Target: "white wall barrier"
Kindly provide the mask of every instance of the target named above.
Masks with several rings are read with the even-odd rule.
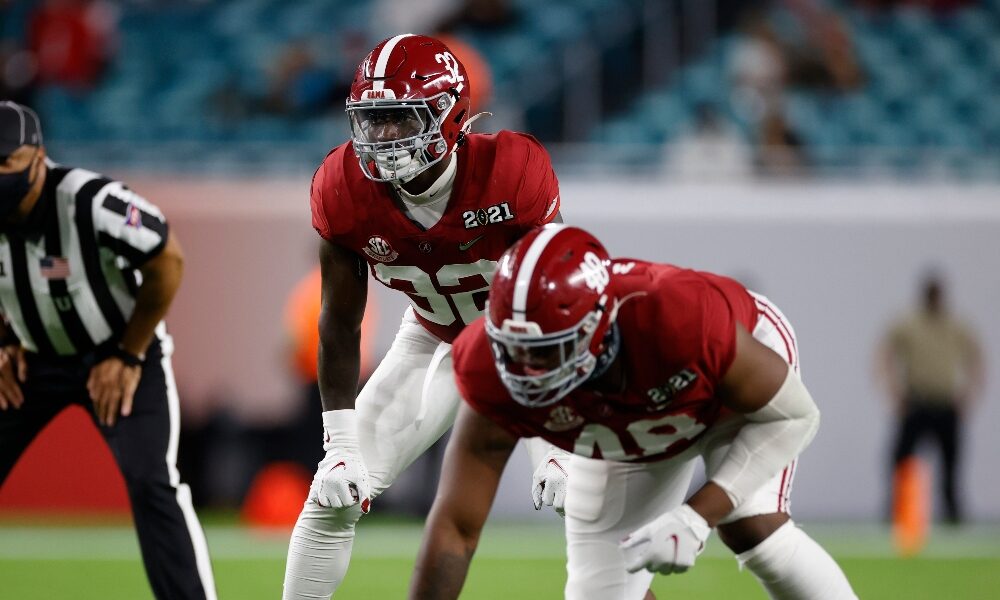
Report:
[[[614,255],[647,258],[733,275],[771,298],[792,321],[798,333],[804,379],[823,410],[823,428],[800,462],[793,499],[796,514],[809,519],[878,518],[883,510],[892,422],[886,401],[873,380],[872,351],[891,317],[913,305],[922,273],[931,265],[946,274],[951,305],[976,328],[986,351],[988,374],[986,393],[967,420],[963,442],[965,499],[973,518],[1000,518],[1000,480],[995,475],[1000,446],[1000,314],[1000,186],[962,187],[935,184],[751,183],[740,185],[672,185],[656,182],[568,180],[562,183],[564,219],[595,231]],[[170,218],[187,254],[187,277],[168,322],[177,342],[176,371],[190,416],[210,409],[208,398],[224,398],[247,421],[278,418],[287,413],[294,393],[284,369],[281,311],[286,292],[313,262],[318,239],[309,224],[308,179],[256,181],[171,180],[133,175],[123,176],[136,190],[161,206]],[[377,347],[381,353],[388,347],[406,300],[373,282],[369,286],[380,307]],[[506,481],[497,512],[529,512],[527,467],[521,460]]]

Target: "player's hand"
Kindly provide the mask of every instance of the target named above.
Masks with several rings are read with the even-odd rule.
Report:
[[[540,511],[543,506],[551,506],[559,515],[564,516],[564,512],[567,483],[567,468],[571,455],[557,448],[552,448],[545,456],[534,472],[532,480],[532,497],[535,509]]]
[[[644,569],[660,574],[682,573],[692,567],[697,556],[701,553],[711,530],[704,518],[686,504],[682,505],[638,529],[625,538],[620,545],[624,555],[626,569],[631,573]]]
[[[87,382],[87,389],[94,406],[99,423],[109,427],[114,425],[119,415],[127,418],[132,412],[134,394],[141,378],[142,366],[127,366],[119,357],[109,357],[92,367]]]
[[[10,408],[19,408],[23,405],[24,397],[20,385],[26,380],[27,370],[23,347],[19,345],[11,345],[0,348],[0,410],[6,410]]]
[[[349,409],[323,412],[324,432],[324,448],[326,455],[320,462],[309,491],[308,501],[330,508],[343,508],[359,504],[363,514],[369,513],[371,502],[371,490],[368,472],[360,452],[357,434],[355,410]]]

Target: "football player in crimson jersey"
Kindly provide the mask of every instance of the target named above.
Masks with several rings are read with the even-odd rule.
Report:
[[[549,224],[525,236],[503,256],[493,280],[485,318],[468,327],[454,342],[454,370],[466,405],[460,409],[411,586],[411,599],[457,598],[505,464],[518,437],[539,436],[574,455],[570,462],[565,509],[568,565],[567,599],[642,599],[655,573],[680,573],[691,567],[713,528],[774,599],[855,599],[851,586],[834,560],[790,520],[788,498],[796,459],[818,429],[819,412],[799,377],[795,334],[783,315],[765,298],[722,276],[636,260],[611,260],[600,243],[581,229]],[[705,460],[708,482],[684,502],[698,456]]]
[[[320,324],[319,384],[322,397],[325,457],[320,463],[290,542],[284,584],[284,598],[330,598],[347,571],[357,520],[408,465],[436,441],[453,422],[460,400],[451,370],[450,343],[465,326],[481,315],[497,260],[511,243],[538,226],[559,219],[559,187],[547,153],[531,136],[505,131],[492,135],[471,134],[470,81],[460,61],[438,39],[405,33],[380,42],[358,66],[346,107],[353,140],[333,149],[315,172],[311,190],[312,223],[324,241],[320,252],[323,296]],[[382,284],[408,295],[411,301],[393,345],[362,391],[358,394],[360,328],[366,302],[368,270]],[[545,488],[559,488],[560,471],[543,467],[533,481],[536,504],[559,506],[560,499],[540,493]]]

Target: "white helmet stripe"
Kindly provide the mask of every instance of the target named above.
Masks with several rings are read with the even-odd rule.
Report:
[[[384,89],[384,81],[377,78],[385,77],[386,68],[389,58],[398,42],[407,37],[413,36],[415,34],[408,33],[398,35],[391,38],[385,43],[379,55],[374,69],[373,76],[376,80],[373,85],[373,90],[380,90]]]
[[[538,260],[548,243],[567,226],[560,224],[550,224],[543,227],[540,233],[532,242],[527,251],[516,275],[512,304],[513,320],[520,321],[525,321],[525,314],[529,289]]]

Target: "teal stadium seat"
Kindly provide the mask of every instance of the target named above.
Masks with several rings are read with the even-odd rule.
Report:
[[[251,146],[284,143],[306,147],[311,162],[313,149],[327,148],[347,134],[344,120],[328,114],[311,118],[260,116],[225,124],[205,108],[222,85],[234,82],[249,97],[265,93],[268,68],[279,50],[295,38],[336,47],[338,36],[371,21],[371,2],[348,0],[218,0],[214,2],[122,3],[120,51],[102,84],[87,96],[53,88],[41,89],[36,103],[47,122],[47,132],[51,140],[82,141],[97,139],[142,143],[161,140],[185,142],[236,140]],[[873,171],[913,172],[936,151],[935,164],[963,173],[1000,175],[1000,32],[1000,0],[983,0],[977,5],[937,15],[914,5],[876,13],[838,3],[852,29],[854,44],[867,80],[863,89],[844,96],[811,90],[791,90],[786,100],[787,119],[805,142],[816,167],[833,171],[868,160]],[[498,31],[463,30],[459,32],[484,54],[493,71],[495,87],[545,119],[559,120],[561,81],[551,75],[562,71],[562,51],[580,40],[605,42],[603,61],[606,87],[632,83],[633,75],[614,67],[634,52],[627,39],[613,43],[610,35],[642,9],[643,0],[513,0],[523,19]],[[668,142],[690,126],[697,104],[710,101],[751,139],[754,125],[733,110],[727,64],[736,35],[723,35],[698,55],[692,56],[662,87],[641,94],[593,130],[590,141],[634,147]],[[333,67],[338,59],[333,53],[320,57]]]

